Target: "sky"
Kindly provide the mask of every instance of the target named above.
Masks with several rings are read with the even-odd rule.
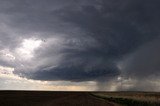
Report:
[[[63,91],[140,91],[160,91],[160,28],[160,1],[158,0],[0,0],[0,90],[40,90]]]

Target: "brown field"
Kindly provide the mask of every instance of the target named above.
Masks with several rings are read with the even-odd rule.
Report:
[[[106,100],[114,102],[125,105],[130,106],[160,106],[160,93],[158,92],[96,92],[91,94],[93,94],[93,96],[94,96],[102,98]]]
[[[160,93],[146,92],[61,92],[43,91],[0,91],[0,106],[160,106]]]
[[[0,106],[120,106],[116,104],[100,98],[95,97],[90,94],[90,92],[59,92],[39,91],[1,91],[0,94]]]
[[[146,92],[104,92],[102,93],[98,92],[94,94],[110,97],[125,98],[128,98],[138,100],[145,101],[156,102],[160,102],[160,93]]]

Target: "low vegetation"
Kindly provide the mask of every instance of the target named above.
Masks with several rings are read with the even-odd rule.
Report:
[[[148,92],[95,92],[97,93],[92,93],[93,96],[97,97],[102,98],[111,102],[113,102],[121,104],[127,106],[160,106],[160,93]]]

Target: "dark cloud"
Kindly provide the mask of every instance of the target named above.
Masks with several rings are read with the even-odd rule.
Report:
[[[23,39],[28,38],[35,37],[39,39],[46,39],[46,44],[40,49],[35,51],[35,57],[30,63],[24,62],[24,68],[20,67],[20,68],[16,65],[14,73],[24,77],[39,80],[50,80],[85,81],[92,80],[101,82],[106,77],[107,81],[120,75],[122,71],[117,66],[118,62],[126,59],[129,54],[135,59],[129,60],[130,66],[124,70],[128,73],[143,76],[140,72],[145,73],[145,71],[140,71],[148,68],[146,75],[150,75],[152,69],[159,70],[158,65],[159,61],[153,60],[159,55],[156,54],[160,44],[158,43],[151,44],[151,46],[146,44],[151,41],[155,42],[154,39],[158,38],[160,33],[159,30],[160,25],[159,21],[160,17],[159,8],[160,1],[154,0],[146,0],[132,1],[125,0],[121,1],[111,0],[50,0],[33,0],[35,1],[27,0],[7,0],[5,1],[1,1],[0,19],[1,17],[7,27],[12,29],[8,35],[9,39],[2,37],[0,43],[5,47],[13,50]],[[16,46],[7,46],[6,39]],[[147,62],[143,63],[145,61],[146,57],[154,63]],[[17,35],[12,36],[12,30],[16,31]],[[140,47],[140,51],[134,54]],[[149,54],[151,50],[155,52]],[[143,64],[143,68],[138,67]],[[127,71],[129,70],[138,70],[136,71]],[[155,74],[159,71],[154,71]],[[3,33],[7,33],[7,30]],[[149,49],[144,49],[149,47]]]
[[[87,69],[89,70],[82,68],[81,68],[78,66],[75,67],[68,67],[60,68],[62,67],[55,68],[48,70],[40,70],[37,72],[33,73],[29,73],[28,78],[39,80],[39,79],[42,80],[52,81],[53,79],[54,81],[57,80],[74,81],[80,82],[78,81],[96,81],[102,78],[103,77],[113,77],[118,75],[117,69],[112,69],[115,67],[107,67],[104,69],[99,69],[101,68],[95,69]]]
[[[160,61],[160,55],[159,57],[160,51],[160,40],[158,37],[157,39],[150,42],[146,44],[139,48],[139,49],[129,56],[130,57],[125,60],[127,61],[123,63],[125,64],[124,68],[126,75],[129,76],[140,79],[143,79],[147,77],[145,76],[154,76],[155,78],[159,76],[160,74],[160,65],[159,67]]]

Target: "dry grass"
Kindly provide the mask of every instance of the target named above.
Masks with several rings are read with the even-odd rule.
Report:
[[[140,106],[160,106],[160,93],[156,92],[95,92],[97,93],[93,93],[93,95],[104,98],[104,99],[108,99],[108,100],[123,104],[127,105],[128,103],[128,106],[132,106],[131,105],[133,102],[134,104],[133,106],[137,106],[135,104],[138,103],[136,104],[140,104]],[[132,103],[130,103],[131,101]]]

